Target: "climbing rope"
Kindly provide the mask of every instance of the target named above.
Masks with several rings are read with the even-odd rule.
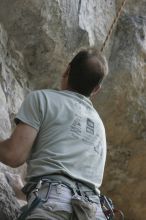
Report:
[[[116,25],[120,17],[125,5],[127,0],[123,0],[123,1],[116,15],[110,28],[106,38],[100,50],[102,52],[103,52],[105,48],[107,43],[111,36],[113,32],[114,28]]]

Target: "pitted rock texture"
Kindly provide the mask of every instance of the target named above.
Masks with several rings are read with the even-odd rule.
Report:
[[[19,214],[20,214],[20,206],[17,201],[14,195],[13,191],[7,182],[7,181],[4,174],[2,173],[0,173],[0,219],[3,220],[15,220],[17,219]]]
[[[61,74],[64,70],[72,57],[81,47],[93,45],[100,49],[102,44],[111,25],[116,12],[121,4],[122,0],[59,0],[1,0],[0,3],[0,139],[8,138],[14,126],[13,119],[21,104],[26,94],[32,89],[49,88],[59,87],[59,82]],[[102,189],[107,195],[111,196],[118,207],[122,209],[125,213],[127,220],[143,220],[144,213],[146,213],[145,205],[146,203],[145,177],[146,171],[145,153],[146,131],[145,125],[146,115],[146,93],[145,89],[146,79],[146,18],[145,14],[146,8],[146,4],[145,0],[127,0],[124,11],[112,36],[105,50],[105,54],[109,60],[109,75],[105,81],[102,89],[99,95],[95,98],[94,102],[97,109],[102,118],[106,128],[108,144],[108,158],[105,175],[104,182]],[[11,170],[11,172],[20,172],[18,171]]]

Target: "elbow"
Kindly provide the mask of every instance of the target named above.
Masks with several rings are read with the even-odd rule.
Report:
[[[19,163],[21,162],[10,160],[12,161],[8,161],[5,163],[8,167],[9,166],[13,168],[17,168],[24,164],[25,163]]]
[[[19,167],[23,164],[25,163],[23,162],[18,159],[10,159],[7,164],[9,166],[13,168],[15,168]]]
[[[16,168],[22,165],[23,163],[24,165],[24,161],[22,161],[20,157],[18,158],[16,154],[14,156],[14,153],[10,152],[9,152],[5,158],[4,162],[3,160],[2,162],[8,166],[13,167],[11,168]]]
[[[1,146],[0,151],[0,162],[4,163],[4,164],[13,168],[17,168],[18,167],[25,163],[26,159],[25,157],[25,153],[22,151],[21,151],[16,147],[11,139],[12,138],[10,138],[3,142],[2,148]]]
[[[7,164],[7,166],[9,166],[13,168],[17,168],[20,167],[23,163],[18,162],[14,161],[9,161]]]

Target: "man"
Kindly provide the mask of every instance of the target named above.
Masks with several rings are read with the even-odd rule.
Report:
[[[102,81],[108,72],[107,62],[103,56],[98,53],[95,49],[81,50],[69,64],[67,69],[62,77],[61,86],[61,91],[49,90],[43,90],[31,92],[26,98],[21,107],[15,119],[17,126],[10,138],[0,143],[0,161],[12,167],[18,167],[27,161],[28,166],[27,173],[27,184],[24,190],[27,195],[29,208],[26,219],[48,219],[53,220],[58,219],[62,220],[77,219],[90,219],[103,220],[105,217],[101,209],[99,198],[99,187],[101,186],[106,158],[106,140],[104,126],[98,114],[94,108],[89,98],[97,93],[101,86]],[[89,206],[89,212],[85,213],[86,206],[94,204],[92,211]],[[32,208],[35,202],[38,197],[44,199]],[[81,203],[85,207],[79,207]],[[82,213],[81,208],[85,210]],[[95,212],[93,217],[93,211]]]

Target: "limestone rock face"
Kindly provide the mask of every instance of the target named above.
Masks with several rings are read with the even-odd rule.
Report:
[[[0,219],[5,220],[15,220],[17,219],[20,212],[20,207],[16,199],[13,194],[13,192],[11,188],[7,182],[7,181],[4,174],[2,173],[0,173]]]
[[[69,0],[56,0],[52,1],[46,0],[32,0],[28,2],[27,0],[20,1],[16,0],[12,0],[10,5],[9,0],[1,0],[0,6],[0,21],[3,23],[6,30],[17,49],[23,57],[26,70],[29,79],[29,83],[35,88],[40,88],[48,86],[58,86],[59,74],[63,72],[65,66],[73,55],[74,52],[83,46],[87,46],[90,44],[101,44],[106,35],[107,31],[115,13],[114,9],[115,5],[111,0],[107,3],[102,1],[90,0],[90,5],[87,1],[77,0],[73,1]],[[106,16],[100,16],[104,14]]]
[[[0,110],[0,138],[5,138],[10,135],[11,127],[13,127],[11,123],[14,116],[18,110],[22,101],[24,97],[26,77],[23,74],[23,59],[21,55],[14,47],[14,46],[13,42],[9,39],[7,33],[4,28],[2,24],[0,24],[0,101],[1,105]]]
[[[146,24],[145,15],[146,5],[144,1],[139,5],[139,1],[134,1],[134,5],[131,0],[131,3],[127,4],[127,9],[121,18],[116,29],[113,41],[113,45],[109,62],[110,66],[110,73],[104,86],[104,90],[97,99],[96,105],[103,117],[106,127],[108,139],[108,160],[105,178],[104,187],[106,190],[118,204],[119,206],[124,207],[127,218],[137,220],[135,219],[143,220],[143,214],[146,213],[145,205],[146,201],[145,190],[145,183],[146,173],[145,171],[146,163],[145,159],[146,155],[145,149],[146,137],[145,123],[146,119],[146,76],[145,69],[146,65],[145,61],[146,55]]]
[[[14,127],[13,119],[21,104],[26,94],[32,89],[49,88],[58,87],[61,74],[74,54],[81,47],[92,45],[96,46],[100,49],[113,20],[117,10],[121,4],[122,0],[73,0],[10,0],[1,0],[0,3],[0,139],[4,139],[8,137]],[[94,103],[96,107],[103,119],[106,128],[108,144],[108,158],[103,187],[103,192],[112,197],[114,201],[125,213],[127,220],[139,220],[143,219],[146,201],[145,191],[145,180],[146,170],[145,153],[146,131],[145,127],[146,115],[146,93],[145,89],[146,79],[146,16],[145,18],[146,5],[145,0],[128,0],[125,9],[111,38],[105,50],[105,54],[109,60],[109,75],[106,80],[100,93],[95,99]],[[12,173],[23,172],[6,168]]]

